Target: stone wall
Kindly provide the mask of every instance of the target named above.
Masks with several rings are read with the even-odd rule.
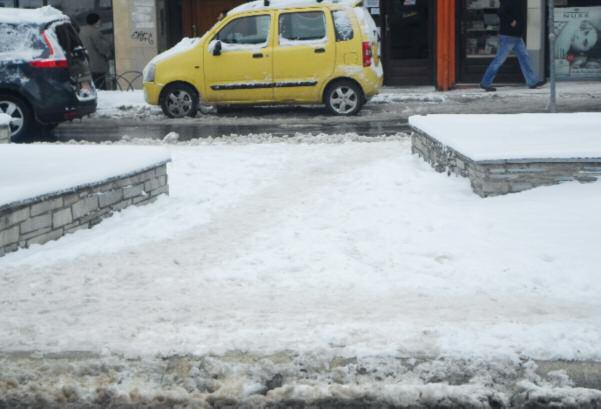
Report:
[[[8,122],[4,122],[2,118],[0,116],[0,144],[5,143],[9,143],[10,141],[10,126]]]
[[[94,183],[76,187],[60,192],[45,195],[23,201],[0,206],[0,257],[7,253],[36,244],[42,244],[84,228],[90,228],[114,213],[132,205],[142,205],[152,202],[160,195],[169,193],[167,170],[166,169],[167,161],[148,168],[129,174]]]
[[[553,185],[568,181],[593,182],[601,178],[601,158],[595,159],[534,159],[475,161],[449,147],[420,131],[414,129],[412,137],[412,152],[418,155],[433,166],[436,171],[470,178],[472,190],[477,194],[483,197],[514,193],[541,186]]]

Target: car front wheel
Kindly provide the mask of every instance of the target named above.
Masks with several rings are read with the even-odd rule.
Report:
[[[10,127],[11,139],[14,142],[21,142],[32,132],[36,125],[31,110],[26,102],[17,97],[10,95],[0,95],[0,113],[3,113],[11,117]]]
[[[363,102],[363,95],[361,90],[355,83],[348,81],[338,81],[329,86],[326,92],[325,99],[326,106],[330,112],[336,115],[347,116],[356,114],[361,109]]]
[[[161,98],[161,107],[165,115],[171,118],[195,117],[198,110],[199,102],[198,94],[194,88],[186,84],[173,84],[168,86],[164,91]]]

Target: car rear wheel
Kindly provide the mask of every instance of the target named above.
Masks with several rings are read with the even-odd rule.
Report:
[[[22,142],[35,128],[35,121],[32,113],[27,103],[19,98],[9,95],[0,95],[0,113],[8,114],[11,118],[10,128],[11,136],[11,140],[14,142]]]
[[[327,90],[326,89],[325,102],[326,106],[330,112],[336,115],[347,116],[356,114],[361,109],[363,102],[363,95],[361,90],[358,85],[350,81],[337,81],[329,86]]]
[[[167,86],[162,95],[161,104],[162,109],[165,115],[171,118],[195,117],[197,113],[199,104],[199,99],[198,94],[194,88],[186,84],[174,84]]]

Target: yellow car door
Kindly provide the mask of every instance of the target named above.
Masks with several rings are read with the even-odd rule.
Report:
[[[209,42],[204,51],[204,58],[205,94],[202,98],[208,102],[244,103],[249,102],[269,102],[273,100],[273,77],[272,14],[268,13],[249,15],[234,18],[225,24]]]
[[[278,14],[277,35],[273,51],[274,67],[274,99],[279,102],[321,102],[320,92],[324,84],[334,72],[336,51],[335,35],[332,27],[331,16],[322,9],[316,10],[305,10],[295,11],[284,11]]]

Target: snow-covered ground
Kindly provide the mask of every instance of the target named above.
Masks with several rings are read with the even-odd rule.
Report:
[[[28,199],[47,194],[68,190],[76,187],[106,180],[118,176],[122,176],[170,160],[168,153],[162,149],[154,147],[134,147],[128,146],[114,147],[94,145],[84,146],[68,146],[22,145],[13,144],[2,146],[0,150],[0,206]]]
[[[601,158],[601,113],[538,114],[499,115],[435,115],[415,116],[409,117],[409,124],[445,145],[476,161],[492,160],[549,159],[582,159]]]
[[[76,351],[133,356],[222,354],[236,350],[258,355],[282,352],[348,357],[393,356],[409,358],[438,356],[472,359],[552,359],[601,360],[601,283],[598,279],[601,235],[601,183],[569,183],[486,200],[472,194],[468,180],[439,174],[410,153],[410,140],[404,137],[366,139],[351,135],[304,137],[272,140],[265,135],[164,145],[174,160],[169,166],[171,194],[146,207],[127,209],[89,231],[80,231],[55,242],[10,254],[0,260],[0,349],[5,352],[22,350],[46,352]]]

